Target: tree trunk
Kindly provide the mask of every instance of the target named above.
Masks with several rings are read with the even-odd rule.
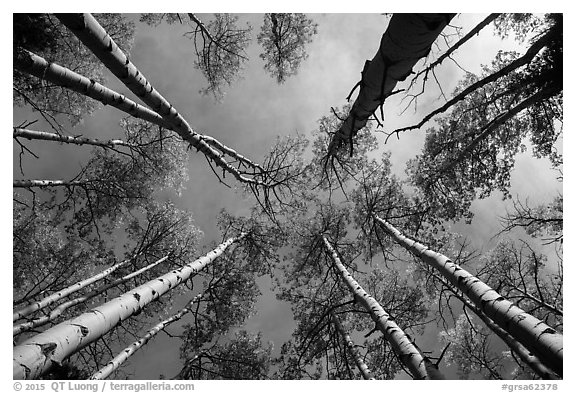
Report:
[[[13,188],[31,188],[36,187],[40,188],[47,187],[66,187],[81,186],[87,183],[82,181],[75,181],[53,180],[13,180]]]
[[[67,309],[84,302],[105,292],[109,289],[117,286],[139,275],[165,261],[169,256],[165,256],[157,261],[123,277],[113,281],[77,298],[70,300],[59,305],[47,315],[45,315],[39,318],[13,326],[13,335],[16,335],[28,330],[44,325],[49,322],[54,320],[64,313]]]
[[[442,278],[432,274],[438,280],[457,298],[469,309],[481,319],[487,327],[503,340],[506,345],[527,365],[538,375],[543,379],[548,380],[554,380],[559,378],[550,370],[535,356],[527,349],[503,329],[496,324],[479,309],[449,284],[445,282]]]
[[[93,380],[99,380],[108,378],[110,374],[120,367],[128,358],[145,345],[158,333],[174,322],[179,320],[186,314],[192,310],[192,306],[201,299],[202,294],[200,294],[195,297],[181,310],[167,319],[157,324],[151,329],[141,338],[133,343],[116,356],[104,367],[90,377]]]
[[[191,275],[200,271],[223,253],[228,247],[244,238],[247,234],[243,233],[239,236],[230,238],[204,256],[182,267],[144,284],[120,296],[73,319],[61,323],[27,340],[13,349],[13,379],[36,379],[51,368],[53,363],[58,364],[87,345],[95,341],[111,330],[126,319],[139,312],[148,304],[179,285],[189,279]]]
[[[104,278],[129,262],[129,260],[125,260],[125,261],[118,263],[103,271],[89,278],[74,284],[55,293],[49,295],[41,300],[27,306],[13,313],[13,321],[20,319],[57,301],[87,286]]]
[[[364,361],[361,357],[357,349],[350,336],[344,329],[340,321],[337,316],[333,313],[331,313],[331,317],[334,325],[336,329],[343,339],[356,364],[356,365],[362,376],[366,380],[374,380],[368,367]]]
[[[121,140],[108,140],[106,141],[95,139],[78,136],[68,136],[50,132],[38,131],[15,127],[13,129],[13,137],[18,138],[25,138],[31,140],[41,140],[80,145],[90,145],[108,148],[113,148],[117,146],[134,147],[136,146]]]
[[[257,180],[243,176],[237,169],[226,162],[222,155],[227,153],[217,151],[202,139],[202,135],[195,132],[188,123],[179,113],[146,79],[116,44],[99,23],[89,14],[57,14],[58,19],[76,35],[102,62],[113,74],[117,77],[137,96],[152,109],[158,113],[171,125],[170,129],[178,133],[182,138],[204,154],[218,166],[230,173],[240,182],[258,185],[265,185]],[[233,152],[233,149],[228,149],[228,152]],[[248,159],[245,163],[250,163]]]
[[[116,180],[113,178],[108,178],[104,179],[94,179],[72,180],[40,180],[36,179],[30,180],[13,180],[13,188],[36,188],[57,187],[61,187],[70,188],[75,187],[90,188],[94,191],[95,185],[102,184],[112,183]]]
[[[126,97],[100,84],[55,63],[50,63],[43,58],[25,49],[19,48],[14,59],[14,67],[20,71],[46,80],[55,84],[72,90],[101,102],[106,105],[112,106],[133,116],[153,123],[171,130],[171,126],[157,113],[132,101]]]
[[[323,236],[324,245],[330,254],[337,269],[340,273],[343,280],[353,294],[355,299],[366,309],[376,324],[377,328],[381,331],[385,338],[390,344],[400,360],[410,371],[414,379],[429,379],[424,358],[420,352],[413,343],[409,336],[397,325],[379,303],[365,291],[347,270],[341,261],[338,255],[325,236]]]
[[[367,61],[363,71],[359,94],[352,107],[348,116],[333,137],[328,148],[328,153],[333,155],[338,147],[350,141],[360,129],[364,127],[368,119],[392,92],[398,82],[404,80],[412,71],[413,66],[422,58],[428,55],[432,45],[440,33],[455,14],[393,14],[387,29],[382,37],[379,50],[371,61]]]
[[[453,262],[447,257],[429,249],[425,246],[404,236],[400,231],[384,220],[374,214],[374,218],[387,233],[391,235],[396,242],[407,250],[438,271],[453,285],[470,299],[479,309],[499,326],[532,352],[548,367],[562,377],[563,357],[563,335],[540,320],[527,313],[503,297],[483,282]]]

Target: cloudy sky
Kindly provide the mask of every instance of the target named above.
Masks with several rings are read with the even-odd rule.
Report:
[[[241,14],[240,25],[249,22],[253,27],[252,42],[247,51],[249,61],[240,79],[227,89],[223,102],[219,103],[197,92],[206,85],[201,73],[193,68],[193,42],[182,36],[187,27],[163,24],[153,28],[138,22],[138,14],[129,15],[136,23],[135,43],[131,52],[131,60],[162,95],[169,100],[198,132],[212,136],[255,161],[260,161],[279,136],[300,133],[311,137],[319,118],[330,113],[330,107],[343,106],[350,90],[358,80],[365,60],[373,57],[387,24],[387,18],[380,14],[343,14],[316,14],[310,15],[318,25],[318,33],[307,49],[309,56],[296,75],[279,86],[263,69],[263,62],[258,56],[261,49],[255,39],[262,23],[262,14]],[[188,161],[189,181],[181,197],[174,200],[179,207],[192,212],[197,225],[204,233],[203,245],[221,239],[214,219],[222,208],[236,214],[244,214],[252,200],[219,184],[203,157],[192,150]],[[65,179],[74,176],[87,158],[89,149],[44,143],[29,143],[29,147],[41,157],[38,161],[28,157],[24,162],[25,178],[50,179]],[[518,194],[522,199],[529,197],[532,203],[545,203],[563,189],[547,160],[535,160],[527,154],[518,157],[512,180],[512,195]],[[179,341],[162,334],[136,355],[125,369],[135,379],[157,378],[160,373],[170,377],[177,373],[181,364],[178,358]],[[291,320],[289,305],[278,302],[269,291],[270,280],[266,278],[259,283],[264,294],[258,303],[258,313],[247,322],[246,328],[253,331],[262,331],[264,340],[271,340],[277,349],[289,338],[294,325]],[[506,206],[496,192],[491,198],[474,203],[475,218],[471,226],[456,224],[453,228],[471,239],[475,247],[487,250],[494,244],[489,241],[499,230],[497,218],[505,213]],[[455,57],[462,68],[477,73],[481,65],[489,63],[499,49],[522,49],[512,40],[503,41],[494,37],[489,28],[457,52]],[[397,96],[385,103],[386,131],[412,124],[441,103],[440,90],[430,81],[426,94],[419,99],[417,108],[412,107],[403,112],[405,106]],[[413,131],[401,135],[400,139],[392,138],[384,146],[384,135],[379,133],[380,151],[392,151],[393,172],[404,177],[404,164],[421,150],[425,131]],[[120,136],[118,123],[124,114],[105,106],[69,132],[104,139]],[[445,93],[450,94],[463,73],[454,63],[446,61],[438,71],[438,78]],[[487,14],[461,14],[452,21],[453,25],[462,26],[465,32],[484,18]],[[13,125],[39,117],[25,110],[14,109]],[[130,97],[131,93],[110,74],[107,86]],[[13,177],[22,178],[18,167],[18,147],[13,147]],[[210,20],[210,14],[198,14],[201,20]],[[427,340],[433,349],[435,336],[430,335]],[[159,361],[149,361],[152,354]],[[33,128],[41,129],[40,122]]]

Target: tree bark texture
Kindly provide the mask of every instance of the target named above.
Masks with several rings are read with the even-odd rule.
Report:
[[[47,187],[68,187],[81,186],[87,183],[84,181],[76,181],[54,180],[13,180],[13,188],[31,188],[36,187],[40,188]]]
[[[563,335],[540,320],[527,313],[503,297],[483,282],[453,262],[448,257],[429,249],[423,245],[405,236],[397,229],[389,223],[376,215],[373,217],[390,236],[400,245],[439,272],[455,287],[465,295],[486,315],[498,325],[538,357],[543,363],[557,374],[562,376],[563,360]]]
[[[91,376],[90,379],[95,380],[99,380],[106,379],[130,357],[141,348],[145,345],[158,333],[172,323],[181,319],[186,314],[192,310],[192,306],[201,299],[202,295],[201,293],[193,299],[181,310],[167,319],[157,324],[151,329],[141,338],[133,343],[107,363],[107,365]]]
[[[436,277],[438,279],[449,289],[451,293],[463,303],[463,305],[469,309],[481,319],[487,327],[503,340],[504,343],[517,355],[519,359],[527,365],[538,375],[543,379],[548,380],[558,379],[558,377],[549,369],[533,354],[503,329],[496,324],[471,302],[456,290],[449,284],[445,282],[442,278]]]
[[[324,244],[332,259],[344,282],[357,300],[369,313],[378,328],[382,333],[402,362],[411,371],[413,379],[429,379],[425,364],[425,359],[413,343],[409,336],[394,322],[390,316],[374,298],[368,294],[352,276],[348,271],[341,261],[337,253],[325,236],[323,236]]]
[[[163,119],[159,114],[149,109],[134,102],[123,95],[116,92],[98,83],[57,64],[48,62],[43,58],[29,51],[19,48],[16,52],[16,56],[14,60],[14,67],[21,72],[29,74],[48,81],[55,84],[72,90],[101,102],[106,105],[112,106],[124,112],[133,116],[153,123],[168,129],[171,128],[170,124]]]
[[[200,271],[218,257],[231,245],[243,239],[246,233],[239,236],[230,238],[204,256],[180,268],[167,273],[73,319],[61,323],[25,341],[13,349],[13,379],[33,379],[37,378],[47,371],[54,363],[59,364],[65,359],[110,331],[123,321],[135,314],[139,313],[145,306],[190,278],[191,275]]]
[[[227,163],[220,152],[216,150],[202,139],[202,135],[195,132],[188,123],[180,114],[147,80],[144,76],[127,57],[99,23],[89,14],[57,14],[58,19],[76,35],[102,62],[113,74],[117,77],[137,96],[154,111],[159,114],[171,125],[167,128],[171,129],[220,167],[234,176],[238,181],[258,185],[265,185],[259,181],[243,176],[236,168]],[[229,153],[235,150],[227,148]],[[246,163],[250,163],[250,160],[242,160]]]
[[[331,317],[334,325],[336,329],[341,336],[345,343],[355,362],[358,369],[365,380],[374,380],[369,369],[367,365],[362,358],[350,336],[345,330],[337,316],[333,313],[331,313]]]
[[[13,321],[20,319],[57,301],[72,294],[77,291],[102,279],[114,272],[114,271],[128,263],[130,261],[126,260],[125,261],[118,263],[103,271],[89,278],[76,283],[55,293],[49,295],[41,300],[31,304],[13,313]]]
[[[13,137],[18,138],[24,138],[30,140],[42,140],[63,143],[81,145],[88,145],[97,146],[105,148],[113,148],[118,146],[133,147],[135,146],[121,140],[101,140],[77,136],[60,135],[56,133],[26,129],[15,127],[13,129]]]
[[[387,29],[382,37],[379,49],[373,59],[366,62],[362,75],[359,94],[352,107],[348,116],[333,137],[328,148],[329,154],[334,154],[337,148],[351,141],[358,131],[365,126],[368,119],[392,92],[398,82],[406,79],[411,74],[413,66],[422,58],[427,56],[433,43],[444,28],[455,14],[418,14],[400,13],[392,16]]]
[[[36,319],[13,326],[13,335],[16,335],[28,330],[47,324],[47,323],[55,320],[68,309],[86,301],[99,295],[114,287],[126,282],[165,261],[169,257],[166,256],[136,271],[125,276],[93,290],[84,295],[65,302],[59,305],[48,314]]]

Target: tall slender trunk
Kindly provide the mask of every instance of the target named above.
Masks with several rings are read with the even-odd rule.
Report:
[[[124,96],[98,83],[57,64],[48,62],[43,58],[29,51],[19,48],[14,59],[14,67],[20,71],[46,80],[55,84],[72,90],[101,102],[106,105],[112,106],[124,112],[133,116],[153,123],[166,128],[171,129],[170,124],[163,119],[159,114],[147,108],[136,103]]]
[[[116,264],[105,270],[89,278],[76,283],[55,293],[49,295],[41,300],[27,306],[13,313],[13,321],[20,319],[32,313],[50,305],[57,301],[74,293],[83,288],[104,278],[129,262],[129,260],[124,261]]]
[[[47,187],[67,187],[80,186],[86,183],[82,181],[75,181],[53,180],[13,180],[13,188],[32,188],[36,187],[40,188]]]
[[[363,71],[359,94],[352,107],[348,116],[332,138],[328,150],[329,154],[333,154],[340,145],[348,142],[359,130],[365,126],[368,119],[392,92],[398,82],[404,80],[412,71],[413,66],[422,58],[428,55],[433,43],[444,28],[455,14],[393,14],[387,29],[382,37],[379,50],[371,61],[367,61]]]
[[[89,14],[57,14],[58,19],[76,35],[102,62],[113,74],[117,77],[137,96],[152,109],[162,116],[171,126],[169,128],[175,131],[185,140],[224,170],[232,174],[238,181],[255,185],[266,185],[260,181],[244,176],[221,156],[227,152],[220,152],[216,150],[202,139],[202,135],[195,132],[188,123],[172,105],[149,83],[143,74],[139,71],[107,33],[103,27]]]
[[[374,298],[368,294],[352,276],[348,271],[341,261],[337,253],[331,245],[327,238],[323,235],[324,244],[332,259],[344,282],[356,299],[368,312],[378,328],[382,333],[402,362],[410,371],[414,379],[429,379],[424,358],[407,334],[394,322],[390,316]]]
[[[344,329],[340,321],[337,316],[333,313],[331,313],[331,317],[334,325],[336,329],[343,339],[345,343],[355,362],[358,369],[362,375],[363,378],[367,380],[374,380],[374,379],[367,365],[362,358],[350,336]]]
[[[400,245],[436,270],[453,285],[470,299],[479,309],[499,326],[532,352],[548,367],[562,377],[563,357],[563,335],[540,320],[527,313],[503,297],[483,282],[453,262],[447,257],[429,249],[425,246],[405,236],[391,224],[374,214],[374,218],[389,235]]]
[[[132,147],[136,146],[121,140],[102,140],[77,136],[73,136],[61,135],[56,133],[26,129],[15,127],[13,129],[13,137],[18,138],[25,138],[31,140],[42,140],[63,143],[81,145],[90,145],[108,148],[113,148],[117,146]]]
[[[542,378],[548,380],[558,379],[558,377],[549,369],[533,354],[513,337],[489,318],[477,307],[452,286],[443,279],[435,274],[432,275],[439,281],[457,298],[462,302],[465,307],[469,309],[481,319],[487,327],[497,335],[518,357],[523,362],[527,365],[538,375]]]
[[[91,188],[98,184],[105,184],[110,183],[116,180],[112,178],[105,179],[94,179],[72,180],[43,180],[35,179],[13,180],[13,188],[35,188],[58,187],[67,187],[65,188],[78,187]]]
[[[167,260],[168,256],[166,256],[136,271],[125,276],[93,290],[86,294],[74,299],[72,299],[59,305],[47,315],[13,326],[13,335],[16,335],[28,330],[47,324],[47,323],[55,320],[68,309],[97,296],[105,292],[109,289],[117,286],[151,269],[161,263]]]
[[[61,323],[27,340],[13,349],[13,379],[35,379],[50,369],[53,363],[59,363],[87,345],[95,341],[111,330],[120,323],[135,314],[139,313],[145,306],[189,279],[191,275],[200,271],[218,257],[231,245],[243,239],[247,235],[244,233],[239,236],[230,238],[204,256],[182,267],[150,281],[120,296],[73,319]]]
[[[122,351],[97,372],[90,377],[90,379],[97,380],[106,379],[130,357],[141,348],[145,345],[158,333],[174,322],[179,320],[186,314],[192,310],[192,306],[201,299],[203,294],[200,294],[195,297],[183,308],[175,314],[157,324],[138,340],[133,343]]]

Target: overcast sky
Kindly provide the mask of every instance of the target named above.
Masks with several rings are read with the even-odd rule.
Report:
[[[202,96],[197,92],[207,84],[198,70],[193,69],[193,42],[182,36],[187,27],[164,24],[153,28],[138,22],[138,15],[130,15],[136,22],[135,43],[131,52],[131,60],[162,95],[170,101],[196,131],[212,136],[255,161],[260,161],[272,145],[277,136],[299,133],[311,136],[319,118],[330,113],[330,107],[343,106],[350,90],[358,80],[365,60],[373,57],[387,24],[387,18],[379,14],[316,14],[310,15],[318,25],[318,33],[307,47],[309,57],[301,66],[298,74],[279,86],[263,69],[263,62],[258,56],[260,48],[255,39],[262,23],[262,14],[242,14],[239,24],[250,23],[254,40],[247,53],[250,60],[242,74],[243,78],[229,87],[222,103],[215,103],[212,97]],[[188,166],[190,180],[180,198],[174,200],[178,207],[192,212],[197,225],[204,233],[203,245],[221,239],[214,220],[223,207],[233,214],[244,214],[252,200],[219,184],[203,156],[191,150]],[[25,178],[64,179],[73,177],[88,156],[89,148],[62,146],[46,143],[28,143],[29,147],[41,156],[39,160],[28,158],[24,161]],[[530,198],[532,204],[549,202],[562,188],[547,160],[534,160],[528,153],[518,157],[512,180],[512,194]],[[178,357],[180,342],[161,334],[136,355],[125,370],[133,373],[132,379],[157,378],[160,373],[172,378],[182,365]],[[277,350],[289,337],[294,326],[288,304],[278,303],[268,289],[269,277],[259,281],[264,294],[257,304],[258,314],[248,321],[246,328],[253,331],[262,331],[264,341],[271,340]],[[474,203],[475,218],[472,225],[453,225],[454,229],[469,237],[475,247],[487,249],[494,245],[489,240],[499,229],[497,218],[506,212],[498,192],[488,199]],[[495,38],[488,28],[455,54],[460,66],[472,72],[478,72],[481,64],[489,63],[499,49],[519,49],[514,41]],[[419,99],[417,110],[411,108],[401,114],[403,107],[398,96],[385,103],[386,130],[412,124],[441,103],[438,89],[429,81],[427,93]],[[392,151],[393,172],[404,177],[405,162],[421,151],[425,133],[420,130],[402,134],[399,140],[393,138],[384,146],[384,135],[379,133],[380,151]],[[99,110],[70,133],[105,139],[122,135],[117,123],[124,114],[106,106]],[[461,70],[448,60],[438,70],[438,77],[446,94],[450,94],[462,74]],[[465,32],[484,18],[487,14],[461,14],[452,21],[453,25],[462,26]],[[13,125],[39,117],[17,108],[14,112]],[[107,86],[130,97],[131,93],[110,74]],[[18,166],[18,147],[13,148],[13,175],[16,180],[22,178]],[[432,334],[420,346],[438,350]],[[209,20],[211,15],[199,14],[200,19]],[[150,361],[149,354],[154,354],[154,361]],[[172,333],[179,328],[169,328]]]

